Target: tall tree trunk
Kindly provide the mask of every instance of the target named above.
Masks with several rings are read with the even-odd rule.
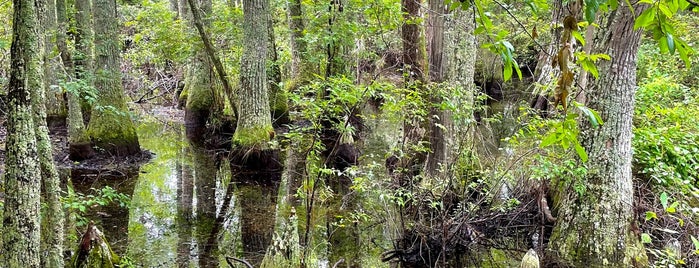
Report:
[[[46,108],[47,119],[50,124],[64,125],[67,114],[67,110],[66,103],[60,90],[57,90],[57,73],[60,62],[57,60],[56,49],[56,44],[54,41],[57,32],[56,9],[56,4],[55,0],[41,1],[42,11],[38,13],[40,23],[44,33],[41,35],[43,39],[42,44],[43,65],[44,93],[46,101]]]
[[[415,81],[423,82],[425,79],[425,58],[421,34],[420,23],[420,12],[421,0],[401,0],[403,16],[403,23],[401,32],[403,48],[402,58],[404,66],[404,70],[407,74],[408,83]]]
[[[53,267],[60,268],[64,267],[63,256],[63,216],[62,205],[60,201],[60,180],[53,159],[53,152],[46,121],[47,115],[47,106],[45,100],[49,101],[45,96],[50,84],[55,83],[54,62],[48,57],[54,50],[55,44],[52,38],[56,30],[55,0],[37,0],[36,4],[40,25],[39,36],[43,36],[43,43],[39,43],[40,56],[44,61],[43,81],[28,80],[29,88],[36,88],[31,93],[32,108],[34,112],[34,123],[35,127],[40,170],[42,179],[45,200],[47,204],[47,209],[43,215],[45,217],[42,221],[43,226],[42,231],[42,250],[46,255],[41,261],[43,267]]]
[[[429,81],[433,83],[429,110],[430,146],[430,153],[428,154],[426,172],[430,175],[437,176],[439,173],[440,166],[444,165],[447,157],[445,127],[449,125],[447,116],[448,114],[440,108],[442,100],[440,89],[443,87],[438,84],[444,82],[444,70],[445,66],[443,57],[444,51],[444,41],[445,23],[444,16],[447,11],[443,0],[429,0],[429,9],[427,25],[427,48],[429,57],[428,60],[428,75]]]
[[[91,157],[94,153],[89,137],[85,132],[85,128],[80,100],[80,90],[74,88],[66,92],[68,103],[68,116],[67,120],[68,130],[69,156],[70,160],[79,161]],[[66,10],[66,0],[56,0],[57,29],[56,39],[57,47],[60,54],[65,69],[64,78],[66,80],[81,85],[75,79],[80,76],[76,72],[75,65],[67,44],[66,36],[68,25],[68,20]],[[76,8],[84,8],[85,0],[76,0]],[[78,37],[85,31],[78,26],[76,40],[82,40]],[[82,65],[83,52],[77,51]],[[85,18],[76,17],[76,21],[85,20]],[[84,46],[76,44],[75,46],[84,50]],[[84,22],[78,23],[81,26]],[[80,66],[81,71],[84,66]]]
[[[218,114],[221,110],[221,105],[216,105],[216,100],[214,82],[215,75],[210,58],[207,56],[206,47],[202,44],[209,41],[207,34],[200,35],[202,42],[194,46],[194,55],[187,69],[184,92],[188,95],[185,108],[185,121],[187,137],[192,141],[196,143],[201,143],[207,128],[206,125],[212,115]],[[211,14],[212,5],[210,0],[187,0],[186,6],[190,8],[182,15],[191,22],[191,26],[200,27],[203,34],[204,27],[209,27],[209,20],[202,19],[200,15],[207,17]]]
[[[41,83],[41,62],[39,46],[38,23],[34,1],[24,0],[13,0],[14,11],[13,18],[13,36],[11,48],[11,65],[8,96],[8,111],[5,165],[5,196],[2,235],[3,243],[2,266],[11,268],[20,267],[40,267],[40,233],[39,212],[41,175],[38,162],[34,118],[31,101],[33,92],[40,89]]]
[[[638,238],[631,231],[634,216],[633,207],[633,185],[631,171],[631,159],[632,118],[634,107],[634,95],[636,91],[636,59],[641,33],[633,29],[635,19],[628,6],[621,6],[612,13],[610,27],[597,44],[596,52],[609,54],[613,60],[599,63],[600,78],[595,81],[588,95],[589,107],[599,112],[605,124],[595,129],[586,120],[582,125],[581,141],[589,156],[589,172],[585,179],[586,190],[582,196],[562,185],[556,196],[558,212],[558,219],[551,238],[550,248],[557,251],[560,257],[574,266],[605,267],[629,267],[646,265],[647,260],[643,247]],[[635,14],[640,14],[646,5],[635,7]]]
[[[451,125],[446,126],[449,132],[447,136],[447,156],[448,162],[455,161],[460,152],[455,149],[464,148],[465,151],[472,151],[467,145],[473,143],[474,129],[473,109],[475,105],[474,97],[476,92],[474,83],[475,65],[477,54],[477,45],[475,37],[473,33],[475,27],[472,17],[472,11],[464,11],[456,9],[447,16],[445,23],[445,51],[443,56],[445,77],[449,84],[455,87],[454,94],[451,94],[451,102],[455,104],[456,109],[455,112],[460,117],[453,117]]]
[[[120,156],[136,154],[140,152],[140,147],[135,127],[129,116],[121,79],[118,33],[117,9],[116,0],[95,0],[94,4],[95,36],[95,86],[99,92],[94,105],[87,131],[96,146],[103,149],[111,154]]]
[[[304,56],[306,52],[306,43],[304,39],[304,26],[302,9],[301,0],[287,0],[287,5],[289,28],[291,33],[290,37],[291,51],[291,75],[292,79],[298,79],[303,73]]]
[[[237,128],[233,137],[234,144],[245,147],[257,145],[264,147],[274,133],[271,122],[266,67],[268,40],[267,32],[268,28],[269,0],[245,0],[243,4],[244,15],[243,26],[243,48],[240,75],[240,89],[238,100],[238,117]]]
[[[284,124],[288,124],[290,122],[288,110],[287,98],[285,92],[283,92],[280,86],[282,81],[280,64],[278,56],[274,31],[274,22],[270,13],[268,24],[268,31],[267,31],[269,39],[268,59],[270,63],[268,70],[269,90],[269,99],[271,111],[271,118],[274,126],[280,126]]]

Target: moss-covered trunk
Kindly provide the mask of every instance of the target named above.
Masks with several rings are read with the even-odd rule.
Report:
[[[90,140],[85,131],[82,109],[80,102],[80,92],[82,88],[76,87],[71,87],[66,93],[67,97],[68,109],[67,125],[68,129],[69,157],[71,160],[78,161],[91,157],[94,153]],[[76,65],[69,50],[66,38],[67,38],[68,21],[65,0],[56,0],[57,31],[56,38],[57,47],[61,57],[65,71],[64,81],[69,81],[71,85],[84,85],[84,83],[78,83],[77,78],[83,76],[76,73]],[[83,8],[85,0],[76,0],[76,9]],[[83,58],[82,53],[78,52],[78,58]],[[76,39],[81,39],[77,38],[82,34],[76,34]],[[84,19],[76,16],[76,20]],[[77,44],[75,46],[79,48],[82,46]],[[79,33],[83,30],[75,30]],[[83,66],[77,66],[82,70]]]
[[[53,52],[54,45],[52,37],[56,30],[55,11],[55,0],[36,0],[36,4],[40,25],[43,30],[39,30],[39,34],[44,36],[43,42],[39,44],[40,57],[44,60],[43,84],[40,79],[31,79],[27,81],[29,88],[33,88],[31,96],[32,107],[34,114],[34,121],[38,156],[46,206],[46,210],[42,214],[42,250],[45,254],[41,261],[42,267],[63,268],[63,216],[62,205],[60,201],[60,180],[53,159],[53,151],[47,125],[47,102],[54,101],[45,97],[49,84],[53,84],[56,80],[53,71],[55,67],[50,61],[49,53]]]
[[[38,90],[41,85],[41,63],[38,34],[38,23],[34,1],[24,0],[13,0],[13,33],[11,49],[11,65],[8,96],[7,131],[5,161],[5,197],[3,219],[2,237],[3,243],[2,266],[10,268],[29,267],[40,267],[40,234],[39,213],[41,176],[37,156],[37,150],[34,119],[31,100],[34,91]]]
[[[240,75],[240,91],[238,95],[238,118],[237,127],[233,139],[234,145],[239,145],[243,147],[258,146],[264,147],[274,134],[271,121],[268,93],[268,86],[266,66],[268,43],[268,32],[269,0],[245,0],[243,4],[244,15],[243,26],[243,48]]]
[[[585,179],[586,191],[581,196],[564,184],[558,190],[556,207],[558,211],[558,218],[551,238],[550,249],[557,252],[560,257],[574,266],[603,267],[620,267],[645,266],[646,256],[638,237],[630,231],[633,225],[633,187],[631,169],[631,156],[632,120],[636,87],[636,58],[641,32],[633,30],[634,17],[628,6],[623,5],[612,13],[610,28],[597,45],[596,53],[605,53],[611,56],[612,60],[599,63],[600,77],[588,91],[589,107],[598,111],[605,123],[600,128],[592,128],[585,120],[582,135],[582,142],[589,156],[589,172]],[[635,6],[635,14],[640,14],[643,6]]]
[[[87,131],[94,144],[98,147],[113,155],[118,155],[122,156],[135,154],[140,152],[139,142],[134,125],[129,116],[121,79],[119,55],[120,49],[118,35],[117,9],[115,0],[95,0],[94,4],[95,54],[95,86],[98,91],[96,102],[93,107]]]
[[[37,7],[41,9],[38,14],[39,20],[43,34],[41,35],[43,48],[41,50],[43,62],[43,77],[44,83],[43,87],[46,103],[46,107],[45,112],[47,116],[48,123],[54,125],[64,125],[67,114],[67,109],[65,100],[61,91],[56,85],[58,84],[57,75],[60,63],[57,59],[56,41],[57,27],[56,0],[43,0],[37,2]]]
[[[93,12],[91,0],[75,0],[75,12],[74,16],[75,26],[75,53],[74,57],[75,73],[75,79],[81,83],[76,95],[85,96],[88,90],[93,90],[95,74],[93,74],[94,64],[94,50]],[[81,111],[85,116],[89,118],[91,113],[91,104],[85,101],[80,100]]]

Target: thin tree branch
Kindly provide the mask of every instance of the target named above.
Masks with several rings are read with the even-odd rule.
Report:
[[[199,11],[199,9],[194,0],[187,0],[193,15],[193,22],[204,44],[206,53],[212,62],[220,79],[225,91],[226,95],[228,95],[229,99],[236,120],[238,116],[237,112],[237,108],[233,99],[233,92],[228,80],[228,76],[219,58],[215,53],[215,49],[208,35],[205,31]]]

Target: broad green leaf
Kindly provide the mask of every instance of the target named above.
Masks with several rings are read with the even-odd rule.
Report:
[[[585,17],[588,22],[593,22],[596,14],[599,9],[599,4],[601,3],[597,0],[585,0]]]
[[[676,212],[676,208],[679,204],[679,202],[677,201],[674,202],[665,210],[669,213],[674,213]]]
[[[663,1],[659,2],[657,6],[660,11],[668,18],[670,18],[673,16],[673,12],[670,9]]]
[[[652,241],[650,235],[647,233],[642,233],[641,235],[641,239],[642,243],[647,244],[651,243]]]
[[[511,78],[512,74],[512,65],[511,61],[506,59],[505,62],[503,69],[503,78],[506,82],[507,81]]]
[[[579,31],[572,31],[572,34],[574,38],[580,42],[581,46],[584,46],[585,44],[585,40],[584,38]]]
[[[662,205],[664,209],[667,209],[668,205],[668,196],[666,192],[662,192],[664,193],[661,193],[660,198],[661,205]]]
[[[636,20],[634,24],[634,29],[643,28],[648,26],[652,24],[655,19],[656,13],[656,8],[649,8],[644,11],[641,14]]]
[[[587,162],[588,158],[588,155],[585,150],[580,144],[579,141],[577,144],[576,142],[574,147],[576,152],[580,158],[583,163]]]
[[[670,54],[674,54],[675,50],[675,43],[672,34],[668,33],[666,33],[666,40],[669,51]]]

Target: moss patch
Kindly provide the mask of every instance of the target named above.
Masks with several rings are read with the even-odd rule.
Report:
[[[233,144],[243,147],[257,147],[261,148],[265,147],[266,143],[273,137],[274,133],[274,129],[270,126],[262,126],[260,127],[256,126],[251,128],[238,128],[235,133],[233,137]]]

